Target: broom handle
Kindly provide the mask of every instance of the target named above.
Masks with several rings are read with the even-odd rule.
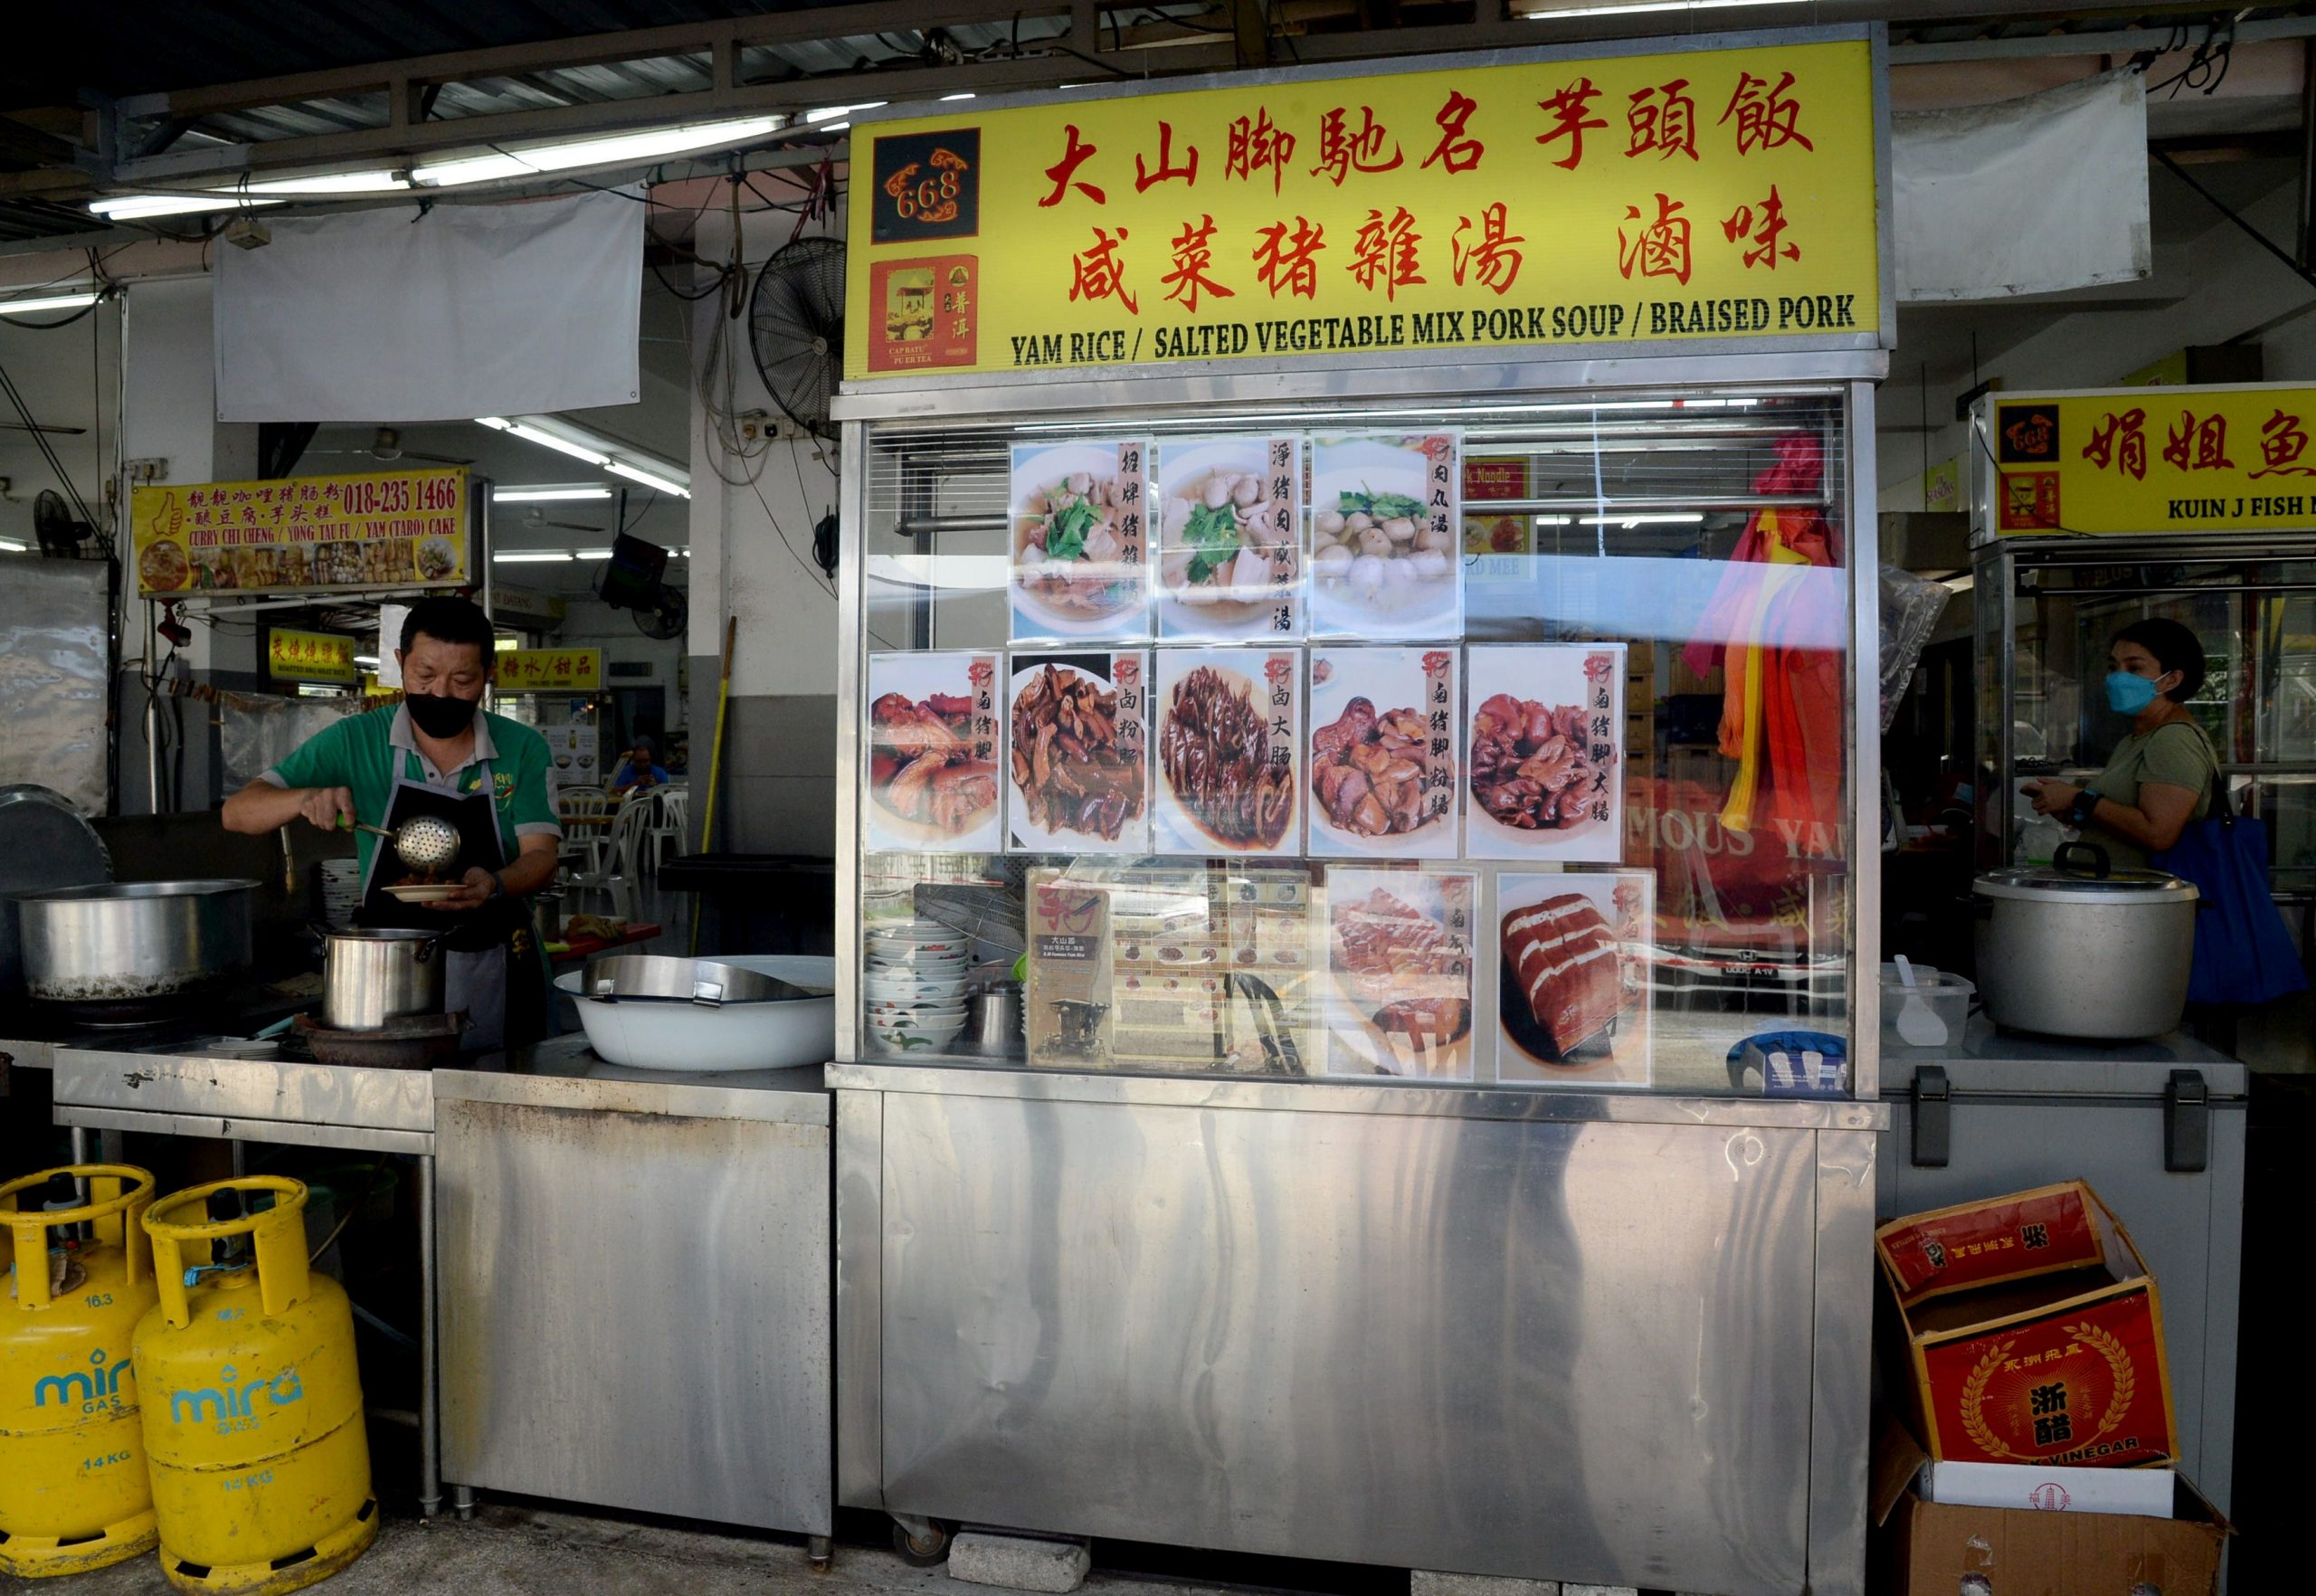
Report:
[[[703,854],[709,852],[717,796],[720,784],[720,769],[736,633],[736,615],[728,617],[722,659],[717,711],[712,747],[710,774],[698,850]],[[689,946],[690,956],[697,956],[699,944],[700,905],[695,904]]]

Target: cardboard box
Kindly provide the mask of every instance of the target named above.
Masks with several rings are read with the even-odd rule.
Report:
[[[2177,1434],[2157,1287],[2127,1233],[2085,1183],[2075,1182],[1900,1219],[1876,1231],[1876,1248],[1904,1340],[1913,1426],[1938,1460],[2130,1468],[2169,1463]]]
[[[1875,1451],[1873,1511],[1877,1526],[1878,1588],[1894,1596],[2127,1596],[2151,1591],[2163,1596],[2216,1596],[2226,1541],[2234,1530],[2184,1477],[2170,1476],[2174,1496],[2171,1518],[1966,1506],[1924,1501],[1913,1486],[1926,1456],[1895,1424],[1884,1424]]]

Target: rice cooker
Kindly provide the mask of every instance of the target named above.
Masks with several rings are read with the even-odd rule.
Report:
[[[2090,843],[2062,846],[2052,867],[1998,869],[1976,876],[1972,885],[1978,987],[1989,1020],[2003,1029],[2093,1040],[2136,1040],[2176,1030],[2184,1013],[2189,982],[2198,893],[2190,882],[2154,870],[2112,869],[2106,851]]]

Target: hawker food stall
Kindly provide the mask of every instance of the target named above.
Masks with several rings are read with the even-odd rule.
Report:
[[[1976,877],[1970,900],[1936,907],[1968,926],[1974,971],[1886,974],[1884,1092],[1894,1113],[1877,1181],[1884,1213],[1910,1212],[2079,1177],[2112,1203],[2163,1285],[2165,1332],[2178,1410],[2179,1467],[2223,1512],[2235,1499],[2239,1333],[2283,1308],[2243,1273],[2247,1156],[2259,1070],[2304,1070],[2311,1032],[2300,964],[2316,888],[2316,846],[2307,799],[2316,767],[2306,679],[2316,538],[2302,418],[2316,413],[2316,394],[2278,384],[1989,394],[1971,414],[1971,584],[1977,633]],[[2169,637],[2192,658],[2137,660],[2176,696],[2174,743],[2209,749],[2201,764],[2136,778],[2207,792],[2206,815],[2232,813],[2267,844],[2251,891],[2291,969],[2272,973],[2272,1000],[2217,1002],[2193,990],[2200,921],[2217,911],[2169,874],[2178,861],[2115,827],[2111,805],[2146,711],[2128,679],[2136,639]],[[2047,786],[2073,803],[2035,802]]]
[[[836,1181],[839,1502],[886,1511],[912,1554],[935,1556],[957,1522],[1476,1573],[1768,1596],[1862,1590],[1879,1020],[1875,874],[1853,863],[1877,822],[1875,593],[1872,411],[1892,327],[1879,36],[1838,29],[1580,52],[1538,51],[943,107],[935,118],[857,114],[841,488]]]

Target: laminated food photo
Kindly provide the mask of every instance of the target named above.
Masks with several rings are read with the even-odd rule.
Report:
[[[1006,722],[1011,846],[1017,851],[1073,853],[1147,851],[1150,839],[1146,654],[1143,650],[1114,653],[1014,654]]]
[[[1471,872],[1328,866],[1324,878],[1328,983],[1323,1000],[1325,1074],[1471,1080],[1475,1070],[1473,931],[1478,898],[1478,878]]]
[[[1455,726],[1460,708],[1457,652],[1454,649],[1314,647],[1310,655],[1309,851],[1315,857],[1456,858],[1458,851],[1458,809]]]
[[[1378,433],[1315,438],[1312,445],[1311,553],[1311,636],[1356,639],[1458,641],[1463,635],[1459,435],[1444,432],[1417,435]]]
[[[1133,641],[1148,637],[1147,578],[1148,443],[1141,441],[1100,441],[1014,446],[1011,451],[1008,501],[1011,635],[1014,641]]]
[[[996,852],[1001,846],[1000,775],[1001,750],[997,676],[1001,661],[995,653],[873,654],[868,660],[867,844],[871,850],[921,850]]]
[[[1155,612],[1160,639],[1236,641],[1294,639],[1303,635],[1303,457],[1299,437],[1248,435],[1169,439],[1157,449]]]
[[[1642,870],[1571,870],[1545,873],[1501,873],[1496,879],[1499,1026],[1497,1078],[1508,1081],[1580,1084],[1589,1089],[1647,1087],[1652,1070],[1648,952],[1654,917],[1654,876]]]
[[[1466,856],[1477,859],[1618,863],[1623,858],[1624,750],[1627,649],[1620,642],[1474,646],[1466,651],[1463,768],[1466,784]]]
[[[1157,846],[1163,852],[1297,855],[1303,844],[1300,766],[1302,661],[1298,651],[1160,649],[1154,716],[1159,785]]]

